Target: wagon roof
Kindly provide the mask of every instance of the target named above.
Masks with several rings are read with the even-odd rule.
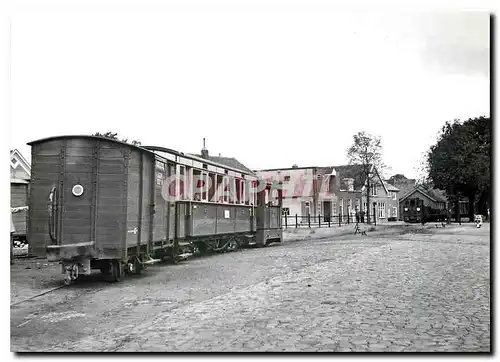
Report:
[[[418,192],[427,197],[431,200],[435,202],[446,202],[446,196],[444,192],[440,190],[436,189],[430,189],[432,188],[426,189],[419,185],[418,185],[413,188],[413,190],[408,193],[402,198],[400,199],[400,203],[416,192]]]
[[[58,139],[80,138],[95,139],[104,140],[127,146],[138,150],[147,153],[153,154],[155,153],[145,148],[128,143],[104,137],[99,136],[87,135],[61,135],[59,136],[54,136],[40,139],[32,141],[27,143],[30,147],[31,146],[38,143],[45,142]]]
[[[209,159],[206,159],[197,154],[185,153],[177,151],[167,148],[159,146],[142,146],[149,150],[154,150],[166,152],[183,157],[210,164],[220,167],[229,169],[233,171],[242,172],[250,175],[255,176],[254,172],[247,168],[243,165],[233,158],[217,157],[209,156]],[[228,160],[234,160],[233,162],[229,162]]]

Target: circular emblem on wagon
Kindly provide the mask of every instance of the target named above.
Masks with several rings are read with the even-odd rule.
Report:
[[[83,186],[82,186],[78,184],[74,186],[73,185],[72,191],[73,195],[79,197],[77,196],[81,196],[83,194],[84,190]]]

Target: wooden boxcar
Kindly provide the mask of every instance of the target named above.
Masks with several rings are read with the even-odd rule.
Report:
[[[152,215],[154,176],[154,153],[122,142],[97,137],[83,136],[63,136],[43,139],[29,143],[32,147],[32,173],[29,216],[29,237],[30,245],[35,255],[46,255],[49,261],[61,260],[68,282],[75,279],[82,274],[90,274],[91,269],[99,269],[106,274],[110,274],[113,280],[119,280],[125,266],[138,273],[149,252],[148,246],[153,232]]]
[[[11,208],[22,207],[28,205],[29,185],[29,181],[25,180],[17,179],[11,179]],[[21,211],[16,213],[12,214],[12,219],[15,229],[13,236],[15,240],[19,240],[26,241],[27,230],[28,211]]]
[[[113,140],[91,136],[58,136],[32,142],[32,178],[29,199],[29,236],[32,255],[45,256],[52,261],[60,261],[68,283],[93,269],[100,269],[102,273],[110,275],[113,281],[119,280],[123,272],[139,273],[146,264],[168,257],[176,261],[197,249],[218,251],[249,244],[261,245],[282,241],[281,218],[281,191],[276,205],[265,204],[273,185],[267,184],[255,195],[250,194],[245,186],[258,181],[255,176],[220,164],[160,147],[139,147]],[[203,191],[196,189],[196,174],[215,179],[214,187]],[[236,194],[219,196],[216,185],[235,185]]]

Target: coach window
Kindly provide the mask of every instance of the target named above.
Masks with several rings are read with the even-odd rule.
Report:
[[[260,189],[259,188],[259,181],[255,180],[253,184],[254,186],[254,191],[252,197],[253,203],[254,205],[258,205],[258,194]],[[260,191],[263,192],[265,191]]]
[[[245,204],[246,198],[246,189],[245,180],[240,180],[241,198],[241,203],[244,204]]]
[[[176,194],[176,178],[175,180],[176,172],[176,165],[174,164],[168,164],[167,169],[168,167],[168,173],[167,177],[169,177],[169,183],[168,185],[169,195],[176,198],[177,200],[178,194],[177,192]]]
[[[184,200],[186,196],[185,187],[186,186],[185,179],[185,167],[180,165],[178,165],[178,181],[179,199]]]
[[[212,173],[208,173],[208,186],[207,184],[208,190],[208,197],[207,201],[211,202],[215,200],[216,180],[216,174]]]
[[[243,180],[245,188],[244,189],[245,200],[245,204],[248,205],[251,203],[250,198],[250,187],[251,185],[250,180]]]
[[[231,177],[230,180],[231,180],[230,184],[231,188],[230,193],[231,199],[231,203],[236,204],[237,202],[237,191],[236,187],[237,185],[237,181],[235,177]]]
[[[227,180],[227,184],[228,202],[230,204],[234,203],[234,187],[233,189],[234,178],[230,177],[228,177]]]
[[[224,203],[228,203],[229,201],[228,194],[228,190],[227,192],[229,182],[227,181],[229,181],[227,176],[224,176],[222,180],[222,189],[223,201]]]
[[[208,193],[207,189],[208,185],[208,173],[206,172],[202,172],[201,195],[202,202],[203,201],[207,201],[208,199]]]
[[[241,203],[241,181],[240,179],[236,179],[236,203],[239,204]]]
[[[202,178],[201,171],[197,170],[198,169],[193,169],[193,179],[192,181],[194,193],[193,191],[193,200],[196,201],[201,201],[202,197],[201,191],[202,187]]]
[[[185,177],[184,182],[186,199],[188,200],[192,200],[193,198],[193,182],[192,184],[193,176],[193,169],[189,167],[186,167]]]
[[[222,195],[222,190],[223,176],[218,174],[216,174],[216,202],[220,202],[219,203],[223,202]]]

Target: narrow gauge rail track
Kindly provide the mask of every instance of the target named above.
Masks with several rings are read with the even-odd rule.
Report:
[[[39,297],[50,293],[68,286],[65,284],[61,284],[63,285],[58,286],[42,292],[30,297],[20,301],[10,304],[10,307],[16,306],[20,304],[24,303]]]

